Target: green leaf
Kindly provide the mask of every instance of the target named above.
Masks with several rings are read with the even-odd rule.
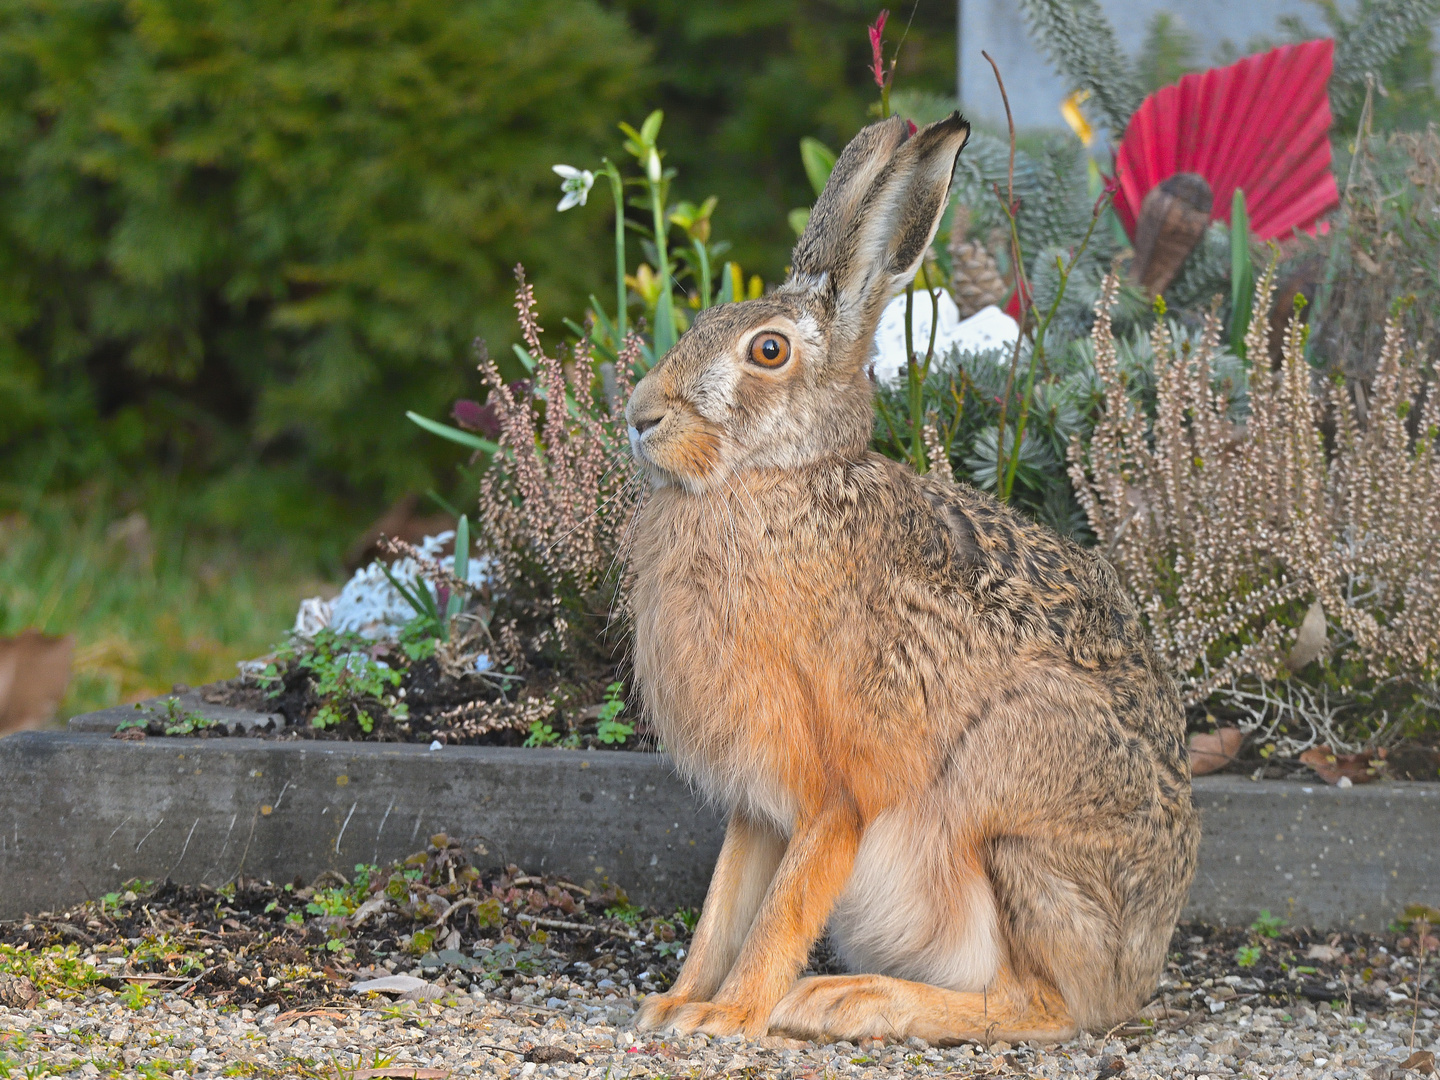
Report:
[[[1250,251],[1251,237],[1245,196],[1243,190],[1237,188],[1232,199],[1231,220],[1231,309],[1230,342],[1232,352],[1244,359],[1244,341],[1251,320],[1254,284],[1254,274]]]
[[[804,169],[817,197],[822,193],[829,176],[835,165],[837,156],[835,152],[815,138],[807,136],[800,140],[800,152]]]
[[[390,569],[381,563],[381,569],[387,579],[418,615],[431,619],[439,629],[439,634],[442,639],[447,637],[445,620],[443,620],[433,597],[429,590],[423,583],[417,582],[413,592],[395,578]]]
[[[720,277],[721,283],[715,302],[717,304],[733,303],[736,299],[734,285],[735,272],[733,263],[728,261],[723,266]]]
[[[460,516],[456,531],[454,557],[454,576],[462,581],[468,580],[469,555],[470,542],[468,520],[464,514]],[[459,614],[464,602],[463,596],[457,591],[448,598],[446,614],[447,622]]]
[[[497,443],[474,434],[430,419],[407,409],[406,417],[425,430],[456,443],[490,454],[496,453],[500,448]]]
[[[602,337],[597,337],[593,331],[589,331],[569,317],[565,317],[563,321],[567,328],[581,340],[588,340],[593,351],[600,359],[614,363],[618,359],[615,351]],[[603,311],[599,309],[595,299],[592,295],[590,300],[597,327],[603,335],[613,341],[615,336],[611,328],[613,325]]]
[[[640,138],[648,146],[653,146],[656,142],[663,119],[663,111],[658,109],[649,113],[640,130]]]
[[[529,373],[533,373],[537,363],[527,350],[517,343],[512,345],[512,349],[524,368]]]

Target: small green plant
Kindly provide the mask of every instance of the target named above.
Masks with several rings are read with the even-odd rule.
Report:
[[[304,922],[304,914],[297,911],[291,911],[284,920],[287,925],[294,927],[302,926]]]
[[[353,913],[357,905],[349,889],[334,888],[317,891],[313,897],[306,905],[306,910],[310,915],[342,917]]]
[[[136,714],[120,722],[117,726],[117,733],[133,729],[146,730],[152,722],[162,722],[164,734],[174,736],[190,735],[216,726],[217,721],[181,706],[177,698],[171,697],[166,702],[162,711],[135,705]]]
[[[137,1011],[144,1008],[151,1003],[152,997],[151,992],[145,984],[139,983],[130,983],[122,993],[119,999],[126,1007]]]
[[[626,901],[621,901],[607,908],[604,913],[606,917],[615,919],[631,926],[637,925],[642,913],[641,908]]]
[[[607,745],[622,745],[634,731],[634,726],[618,719],[625,707],[623,682],[617,681],[607,685],[605,699],[598,718],[597,729],[597,739]]]
[[[374,716],[371,710],[386,707],[382,699],[401,682],[401,673],[371,656],[372,643],[357,633],[336,631],[326,628],[317,633],[308,647],[293,642],[277,651],[275,659],[261,672],[260,681],[273,684],[272,695],[277,696],[282,689],[279,665],[290,660],[307,673],[322,704],[310,723],[322,730],[353,718],[366,734],[374,730]]]
[[[191,735],[198,731],[207,730],[216,726],[217,721],[181,706],[177,698],[172,697],[166,701],[164,713],[159,719],[164,723],[164,734],[174,736]]]
[[[1278,937],[1284,924],[1282,919],[1274,915],[1267,909],[1262,909],[1250,927],[1251,931],[1259,936],[1273,939]]]
[[[1238,948],[1235,955],[1237,965],[1242,968],[1250,968],[1256,965],[1260,959],[1263,952],[1258,945],[1246,945]]]
[[[523,745],[527,747],[540,747],[556,745],[562,737],[556,733],[553,726],[539,719],[530,722],[529,733]]]
[[[144,730],[148,728],[149,718],[145,713],[141,704],[137,703],[133,706],[137,714],[126,718],[117,725],[115,732],[119,733],[134,729]]]

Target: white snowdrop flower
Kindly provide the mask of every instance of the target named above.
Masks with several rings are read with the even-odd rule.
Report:
[[[556,209],[562,212],[576,205],[585,205],[594,182],[594,174],[588,170],[580,170],[567,165],[557,164],[552,167],[553,171],[562,178],[562,190],[564,194]]]

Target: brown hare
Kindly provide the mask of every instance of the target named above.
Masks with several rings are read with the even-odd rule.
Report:
[[[636,526],[632,584],[636,679],[646,713],[682,771],[729,811],[729,825],[688,959],[672,990],[646,998],[635,1020],[640,1028],[761,1036],[768,1031],[815,1039],[1056,1040],[1127,1017],[1151,994],[1195,865],[1198,838],[1179,702],[1110,566],[982,493],[869,453],[873,390],[866,371],[881,307],[913,276],[936,231],[968,126],[957,113],[912,135],[900,118],[868,126],[844,149],[796,247],[790,280],[765,298],[709,309],[636,388],[627,409],[633,451],[653,485]],[[797,979],[813,944],[827,926],[852,975]]]

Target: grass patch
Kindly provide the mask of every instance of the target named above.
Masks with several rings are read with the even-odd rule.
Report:
[[[291,625],[299,599],[323,590],[319,557],[291,538],[277,537],[262,544],[244,542],[195,520],[179,494],[156,493],[139,506],[93,492],[65,497],[48,495],[0,508],[0,634],[12,634],[28,627],[76,637],[74,677],[58,718],[168,692],[175,683],[194,685],[235,675],[235,662],[265,653]]]

